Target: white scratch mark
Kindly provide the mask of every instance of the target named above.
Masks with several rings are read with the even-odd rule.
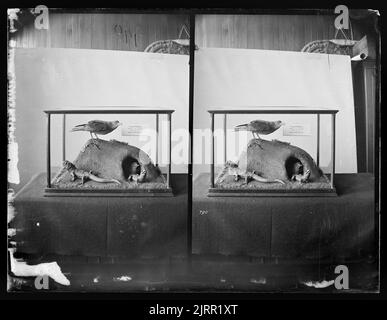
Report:
[[[309,287],[320,288],[325,288],[330,286],[334,284],[334,280],[330,280],[330,281],[322,280],[324,281],[313,281],[301,282],[304,284]]]
[[[18,161],[18,145],[15,138],[15,129],[16,115],[15,111],[16,99],[16,86],[15,63],[15,56],[14,41],[12,42],[10,41],[8,49],[8,183],[19,184],[20,180],[19,172],[17,167]]]
[[[12,143],[11,140],[8,146],[8,160],[9,158],[8,167],[8,181],[9,183],[18,184],[20,183],[20,179],[19,172],[17,167],[18,163],[18,145],[17,143],[13,141]]]
[[[17,244],[16,241],[10,241],[8,242],[10,247],[16,248]],[[20,241],[19,244],[20,244],[24,243]]]
[[[125,282],[130,281],[133,279],[129,276],[121,276],[119,277],[114,277],[113,280],[116,281],[121,281]]]
[[[380,14],[379,10],[369,9],[368,10],[368,11],[373,13],[377,15],[378,16],[380,16]]]
[[[10,237],[14,237],[16,234],[16,229],[14,228],[8,228],[8,236]]]
[[[14,196],[14,192],[11,188],[9,191],[8,189],[8,196],[7,217],[7,222],[10,223],[14,218],[16,214],[15,211],[15,209],[13,205]]]
[[[253,278],[249,280],[251,281],[249,282],[256,284],[266,284],[266,278],[259,278],[258,280]]]
[[[17,30],[14,25],[15,20],[18,20],[18,16],[17,15],[20,11],[20,9],[16,8],[9,8],[11,9],[7,9],[8,18],[10,22],[10,25],[9,32],[13,33],[17,31]]]
[[[45,263],[34,265],[28,265],[25,261],[15,259],[13,255],[14,250],[9,250],[10,254],[9,256],[10,258],[11,272],[16,276],[29,277],[44,276],[48,276],[58,283],[66,286],[70,285],[70,282],[62,272],[57,262]]]

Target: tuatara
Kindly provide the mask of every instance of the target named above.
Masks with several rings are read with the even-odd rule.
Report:
[[[86,180],[91,180],[100,183],[116,183],[120,184],[119,180],[113,179],[107,179],[99,177],[95,175],[90,171],[89,172],[81,169],[77,169],[74,164],[69,161],[65,160],[63,163],[63,167],[65,171],[69,172],[71,176],[71,181],[75,181],[77,178],[81,179],[81,183],[84,184]]]
[[[245,179],[245,184],[248,184],[250,180],[253,180],[264,183],[273,183],[277,182],[283,184],[285,184],[282,180],[278,179],[272,179],[274,180],[267,179],[255,173],[255,171],[249,172],[243,170],[239,168],[237,163],[231,161],[227,161],[225,164],[224,168],[220,174],[219,173],[218,179],[217,179],[219,183],[223,182],[226,174],[234,176],[234,181],[238,181],[241,177]]]
[[[131,182],[136,182],[136,183],[140,182],[140,183],[144,181],[146,174],[146,170],[144,169],[141,170],[141,166],[136,162],[133,162],[131,165],[130,176],[129,174],[128,181]],[[137,171],[138,173],[140,168],[140,172],[138,175]]]
[[[308,182],[310,175],[310,170],[307,170],[303,173],[305,174],[294,174],[291,179],[293,181],[297,181],[301,183],[305,183]]]

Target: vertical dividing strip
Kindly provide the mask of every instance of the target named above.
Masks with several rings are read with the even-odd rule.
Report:
[[[65,161],[66,159],[66,114],[63,114],[62,123],[62,160]]]
[[[193,140],[194,102],[194,72],[195,50],[195,15],[191,13],[189,17],[189,38],[190,43],[189,70],[189,115],[188,119],[189,133],[190,138],[189,141],[189,150],[188,173],[188,190],[187,213],[187,253],[189,264],[191,267],[192,243],[192,216],[193,208],[192,204],[193,184],[192,171],[193,173]]]
[[[51,117],[50,113],[47,113],[47,187],[50,188],[51,186],[51,162],[50,145],[50,137]]]
[[[224,157],[223,162],[226,163],[227,159],[227,113],[224,113],[223,123],[224,139]]]
[[[332,150],[331,153],[332,159],[331,178],[331,186],[332,188],[334,187],[334,183],[335,165],[335,140],[336,130],[335,126],[336,114],[332,114],[332,127],[331,146]]]
[[[319,166],[320,156],[320,114],[317,114],[317,147],[316,162],[317,166]]]
[[[159,140],[159,115],[157,112],[156,117],[156,140],[155,161],[156,166],[158,166],[158,156]]]
[[[211,178],[210,176],[211,182],[211,186],[213,189],[214,185],[214,160],[215,162],[214,155],[214,113],[211,113],[211,165]]]
[[[172,149],[171,142],[171,136],[172,132],[171,121],[172,114],[170,113],[168,113],[168,124],[169,130],[168,128],[169,134],[169,141],[168,146],[169,144],[168,153],[168,176],[167,174],[168,187],[171,187],[171,147]]]

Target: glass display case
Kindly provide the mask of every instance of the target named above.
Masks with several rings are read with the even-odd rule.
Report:
[[[336,115],[337,109],[297,107],[249,107],[247,108],[214,108],[208,110],[211,120],[211,148],[210,181],[208,196],[337,196],[334,185],[335,165]],[[284,125],[281,121],[254,120],[249,123],[234,127],[236,131],[250,131],[253,137],[248,143],[244,151],[239,157],[238,161],[230,161],[227,157],[227,123],[230,117],[236,115],[274,115],[278,117],[286,115],[311,115],[316,122],[315,137],[312,132],[309,140],[314,140],[315,149],[315,159],[306,151],[299,147],[285,141],[263,139],[262,135],[271,134]],[[331,126],[330,139],[330,173],[324,173],[320,167],[321,141],[321,115],[330,117]],[[223,153],[222,158],[224,166],[216,172],[215,163],[215,149],[215,119],[222,116],[223,124]]]
[[[169,196],[173,196],[171,181],[171,121],[174,110],[170,109],[134,107],[116,107],[96,108],[89,107],[85,108],[49,109],[44,111],[47,118],[47,185],[45,189],[45,196]],[[140,148],[121,140],[105,140],[100,137],[116,130],[122,123],[118,120],[126,115],[147,115],[154,116],[155,123],[153,123],[156,145],[155,158],[154,162],[149,155]],[[69,130],[67,120],[70,115],[87,115],[89,119],[85,123],[74,126],[71,131],[82,131],[90,133],[90,138],[83,146],[74,160],[69,161],[66,154],[67,148],[66,134]],[[57,130],[58,126],[52,127],[52,119],[55,115],[62,117],[62,134],[60,143],[56,138],[56,149],[58,149],[57,144],[61,144],[62,160],[62,167],[52,178],[52,129]],[[160,142],[160,117],[166,117],[168,135],[161,135],[161,137],[168,139],[161,146],[168,145],[166,152],[167,164],[162,168],[159,164]],[[119,119],[114,121],[100,120],[94,120],[96,116],[100,119],[109,115],[114,115]]]

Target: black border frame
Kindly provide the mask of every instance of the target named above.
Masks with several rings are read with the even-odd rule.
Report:
[[[27,299],[36,300],[46,299],[53,300],[66,300],[71,299],[84,300],[95,299],[99,300],[112,299],[125,300],[129,299],[137,301],[144,299],[154,301],[141,304],[137,303],[138,307],[153,305],[157,301],[164,301],[168,299],[202,302],[208,303],[208,299],[222,299],[222,301],[233,301],[238,304],[242,300],[254,300],[258,299],[269,300],[293,300],[306,299],[319,300],[323,299],[348,300],[361,300],[365,299],[380,300],[387,300],[386,289],[387,285],[385,273],[381,272],[384,263],[380,255],[380,267],[379,271],[380,279],[380,294],[361,293],[357,294],[289,294],[285,295],[280,293],[204,293],[198,294],[166,293],[66,293],[54,294],[50,292],[39,292],[15,294],[6,292],[7,279],[3,276],[7,273],[7,265],[3,263],[5,267],[0,277],[0,298],[8,300],[23,300]],[[113,8],[108,10],[104,9],[86,8],[87,12],[96,10],[105,13],[117,11],[131,13],[155,13],[188,14],[190,21],[190,68],[189,129],[192,134],[193,99],[194,61],[194,36],[195,32],[194,23],[196,14],[262,14],[266,13],[277,14],[324,14],[325,10],[330,12],[334,6],[343,3],[325,1],[320,3],[307,1],[295,1],[286,5],[270,2],[264,2],[245,4],[239,1],[235,3],[217,3],[205,1],[196,1],[182,9],[182,4],[171,4],[163,3],[164,8],[160,8],[161,3],[151,6],[144,6],[143,2],[134,2],[124,3],[124,5],[131,4],[133,8]],[[386,220],[379,214],[382,196],[381,179],[382,169],[381,138],[383,134],[381,129],[382,117],[381,109],[382,93],[381,87],[382,83],[381,72],[381,49],[384,43],[381,39],[385,32],[379,16],[378,25],[380,35],[377,53],[378,71],[378,90],[375,114],[376,119],[375,126],[375,202],[376,226],[380,233],[375,235],[375,242],[379,244],[379,252],[385,247],[386,237],[379,231]],[[3,10],[5,18],[6,8],[21,7],[33,7],[41,3],[26,1],[6,1]],[[383,15],[380,4],[374,4],[367,0],[367,4],[347,4],[349,8],[357,9],[365,6],[379,9]],[[192,160],[188,168],[188,180],[189,204],[192,199]],[[69,3],[53,4],[44,1],[50,8],[65,6],[64,12],[71,12],[76,8]],[[8,133],[5,112],[4,111],[3,126],[4,137]],[[7,68],[7,56],[3,48],[3,66],[6,74]],[[8,34],[4,25],[1,30],[4,41],[8,39]],[[5,177],[1,180],[8,189],[6,170],[1,170]],[[3,94],[7,88],[7,81],[3,75]],[[188,218],[192,218],[192,207],[189,205],[188,212]],[[191,236],[192,232],[191,226],[187,226],[187,235]],[[257,304],[246,304],[256,311]],[[7,152],[4,152],[3,168],[7,165],[5,161]],[[8,253],[7,244],[8,240],[3,242],[4,248]],[[97,1],[92,5],[102,7],[101,3]],[[4,215],[5,226],[4,231],[7,226],[6,215]],[[4,93],[5,104],[7,104],[7,97]],[[109,6],[114,6],[114,2],[109,2]],[[4,18],[5,26],[8,20]],[[193,154],[190,150],[190,160]],[[189,241],[189,247],[193,244]],[[193,145],[192,139],[189,144]],[[310,9],[299,9],[304,7]],[[4,46],[8,45],[4,42]]]

